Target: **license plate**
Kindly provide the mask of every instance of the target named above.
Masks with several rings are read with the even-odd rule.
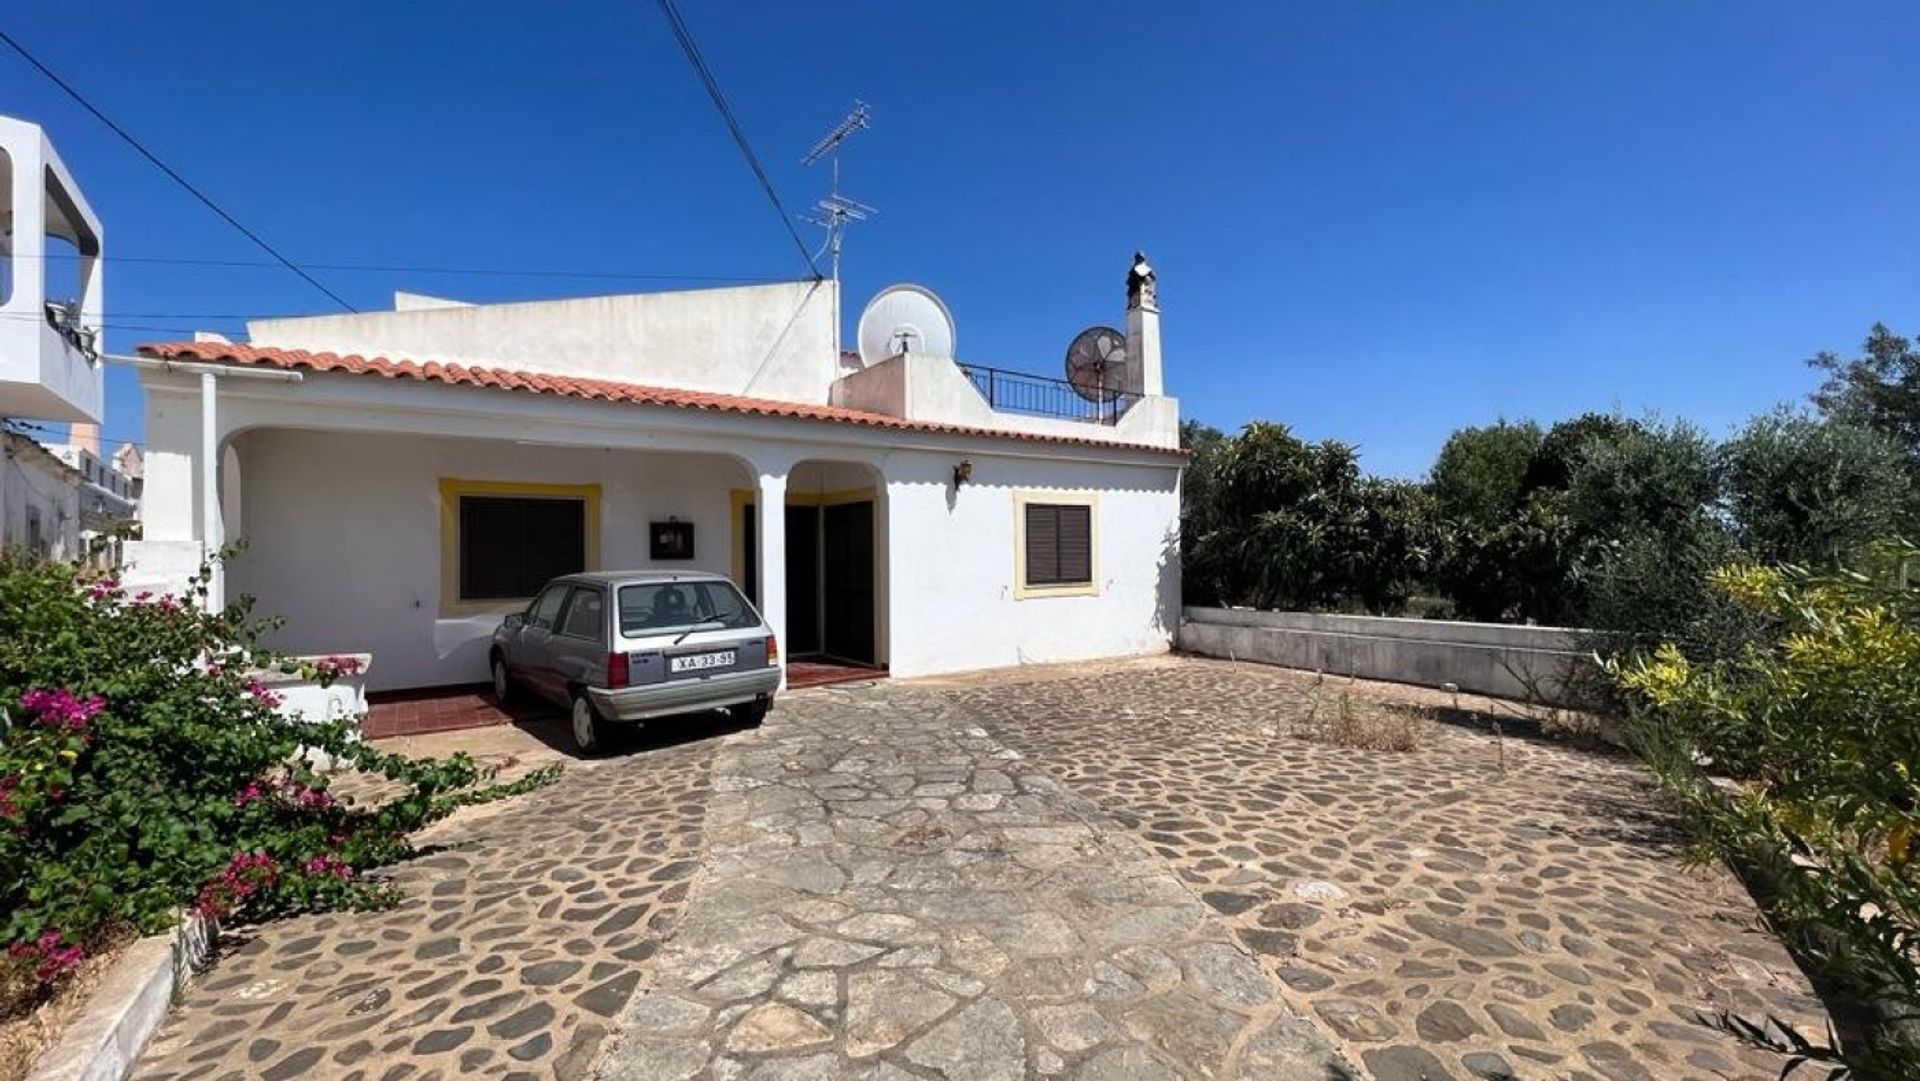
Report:
[[[669,662],[669,673],[674,674],[729,667],[735,664],[736,652],[732,650],[672,657]]]

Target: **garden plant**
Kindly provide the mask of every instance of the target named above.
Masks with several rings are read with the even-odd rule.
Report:
[[[1920,549],[1904,542],[1875,545],[1857,571],[1819,571],[1796,567],[1731,566],[1712,574],[1713,588],[1773,627],[1775,634],[1732,659],[1699,660],[1671,644],[1612,668],[1633,711],[1631,730],[1636,748],[1701,841],[1702,855],[1723,860],[1748,878],[1772,927],[1810,969],[1834,983],[1862,1016],[1851,1032],[1802,1033],[1775,1019],[1722,1014],[1714,1022],[1737,1036],[1788,1054],[1788,1071],[1807,1064],[1838,1068],[1834,1075],[1886,1080],[1920,1077],[1920,741],[1920,596],[1913,575],[1920,570]]]
[[[357,670],[351,657],[296,662],[257,644],[274,623],[254,619],[246,602],[205,612],[206,569],[184,597],[129,594],[110,576],[77,565],[0,557],[0,894],[7,903],[0,946],[0,1016],[41,1002],[89,956],[135,934],[164,931],[189,911],[219,920],[252,921],[303,910],[380,908],[396,901],[396,890],[373,871],[410,855],[409,834],[460,805],[527,790],[553,779],[554,771],[539,771],[508,785],[493,784],[491,772],[466,756],[424,761],[381,751],[353,738],[354,719],[287,719],[260,674],[285,671],[327,684]],[[397,793],[370,807],[337,797],[315,763],[326,759],[385,778]]]

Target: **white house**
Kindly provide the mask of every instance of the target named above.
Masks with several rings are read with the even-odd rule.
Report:
[[[0,550],[29,552],[44,557],[64,560],[80,558],[86,554],[80,529],[82,475],[45,447],[18,432],[0,431]]]
[[[294,653],[371,652],[373,690],[466,684],[486,679],[488,637],[504,613],[521,609],[543,577],[578,568],[691,568],[731,573],[778,631],[783,658],[823,657],[912,675],[1166,650],[1178,616],[1178,404],[1162,392],[1157,311],[1150,280],[1130,293],[1128,375],[1104,408],[1092,409],[1063,382],[978,368],[925,352],[921,327],[893,327],[899,355],[839,353],[832,281],[484,305],[399,294],[393,311],[250,321],[246,345],[213,339],[142,346],[147,441],[140,541],[128,546],[130,584],[169,589],[228,539],[245,539],[215,590],[256,596],[260,613],[286,617],[275,644]]]
[[[103,384],[97,348],[102,296],[101,225],[44,132],[33,124],[0,115],[0,419],[83,423],[99,419]],[[81,537],[83,474],[31,438],[11,430],[0,433],[0,548],[29,550],[51,558],[72,559],[85,555]]]
[[[89,423],[74,423],[70,428],[67,443],[48,445],[49,452],[79,474],[78,511],[80,543],[92,559],[104,566],[115,566],[121,561],[122,530],[134,522],[137,497],[137,480],[121,471],[120,462],[139,462],[138,450],[130,444],[123,444],[119,452],[107,458],[100,456],[99,426]]]

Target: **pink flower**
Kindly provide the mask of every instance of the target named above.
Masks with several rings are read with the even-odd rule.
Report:
[[[89,723],[105,706],[105,698],[95,695],[83,700],[78,698],[69,690],[63,688],[55,690],[37,689],[22,695],[19,701],[22,707],[35,715],[41,724],[68,732],[83,732]]]
[[[235,807],[244,807],[262,798],[264,794],[262,786],[257,782],[251,782],[234,796],[232,802]]]
[[[277,882],[280,870],[277,861],[267,853],[240,853],[236,852],[218,876],[203,886],[192,908],[201,915],[216,918],[229,914],[248,897],[264,888],[269,888]]]
[[[354,675],[362,670],[363,662],[357,657],[341,655],[331,655],[315,662],[314,666],[318,674],[324,677],[338,677]]]
[[[301,785],[295,784],[290,786],[290,793],[297,805],[303,809],[316,810],[324,810],[333,807],[335,802],[332,796],[326,792]]]
[[[13,957],[33,959],[39,961],[35,971],[35,978],[44,983],[55,979],[78,966],[85,958],[84,948],[74,944],[62,945],[63,937],[59,931],[48,930],[32,943],[15,943],[7,950]]]
[[[344,860],[330,854],[321,854],[308,859],[303,866],[303,870],[309,875],[326,875],[345,881],[353,877],[354,871]]]
[[[260,703],[269,708],[275,708],[281,704],[282,698],[268,689],[265,684],[257,680],[249,680],[245,685],[246,692]]]
[[[111,576],[99,578],[90,583],[87,589],[87,595],[91,600],[98,601],[108,599],[117,593],[119,588],[119,581]]]

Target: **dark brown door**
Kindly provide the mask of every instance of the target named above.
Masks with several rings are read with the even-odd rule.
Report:
[[[844,660],[872,663],[875,657],[874,519],[871,501],[830,505],[824,508],[824,576],[822,593],[824,606],[825,653]]]
[[[786,520],[787,620],[786,640],[782,645],[790,655],[817,653],[822,649],[820,634],[821,598],[820,549],[820,508],[813,506],[789,506],[785,508]]]

